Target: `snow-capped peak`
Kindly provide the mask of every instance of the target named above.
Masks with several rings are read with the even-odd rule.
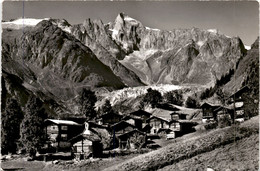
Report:
[[[124,19],[126,21],[133,21],[135,22],[138,21],[128,16],[125,16]]]
[[[250,50],[251,48],[251,46],[245,45],[244,44],[245,49]]]
[[[206,31],[217,34],[218,32],[218,30],[216,29],[209,29]]]
[[[22,18],[12,21],[7,22],[3,22],[3,24],[12,24],[19,25],[34,26],[38,24],[38,23],[44,20],[49,20],[49,18],[40,19],[26,18]]]
[[[40,19],[28,18],[19,18],[21,19],[17,19],[13,21],[3,22],[2,23],[2,27],[5,28],[19,29],[23,27],[30,26],[32,27],[37,25],[40,22],[44,20],[49,20],[49,18]]]

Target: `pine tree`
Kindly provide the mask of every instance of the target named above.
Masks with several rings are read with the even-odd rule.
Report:
[[[103,114],[112,113],[113,111],[110,101],[106,99],[104,104],[101,109],[101,113]]]
[[[31,157],[35,157],[36,152],[43,144],[45,135],[44,126],[44,119],[46,119],[47,118],[44,110],[42,106],[43,106],[42,102],[36,97],[34,96],[30,96],[26,104],[25,109],[25,113],[24,118],[22,122],[20,131],[21,139],[21,143],[27,153],[29,153]]]
[[[85,115],[87,120],[90,120],[94,118],[97,114],[94,108],[95,106],[95,104],[97,100],[97,98],[94,92],[90,90],[84,89],[83,89],[80,95],[79,104],[80,102],[80,111],[82,115]]]
[[[185,103],[186,107],[191,108],[197,108],[199,105],[196,99],[192,97],[189,96],[186,101]]]
[[[6,154],[9,152],[14,154],[17,150],[17,140],[18,142],[20,135],[19,137],[20,124],[22,120],[23,116],[23,114],[21,109],[18,103],[15,99],[8,99],[6,105],[6,107],[1,117],[2,121],[1,128],[1,150],[2,154]]]
[[[152,108],[156,107],[162,100],[162,96],[160,92],[156,90],[154,90],[150,88],[148,90],[147,88],[147,93],[145,95],[143,99],[143,102],[146,104],[150,104]]]

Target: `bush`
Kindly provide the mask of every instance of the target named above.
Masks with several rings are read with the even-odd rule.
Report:
[[[162,96],[160,92],[156,90],[150,89],[152,88],[148,88],[147,91],[147,92],[144,97],[143,99],[143,103],[146,104],[150,104],[152,108],[155,108],[162,100]]]
[[[189,96],[186,101],[185,103],[186,107],[191,108],[195,108],[199,107],[199,104],[196,99]]]
[[[182,91],[176,90],[168,92],[164,95],[164,100],[169,103],[179,105],[179,106],[183,105],[183,100]]]
[[[218,126],[221,128],[223,128],[231,125],[231,120],[226,114],[224,117],[219,119]]]
[[[204,126],[206,130],[213,129],[217,128],[218,125],[217,122],[211,122],[209,123],[208,123],[205,125]]]

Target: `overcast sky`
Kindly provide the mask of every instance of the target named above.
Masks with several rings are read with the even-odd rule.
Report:
[[[3,4],[3,20],[7,20],[24,17],[31,18],[53,18],[66,19],[69,23],[74,24],[82,23],[86,18],[97,19],[101,19],[104,24],[114,20],[119,12],[123,12],[140,21],[146,26],[159,29],[170,30],[174,28],[187,28],[196,27],[206,29],[217,28],[221,32],[229,36],[239,36],[246,45],[250,45],[254,42],[258,35],[259,17],[259,11],[258,2],[254,1],[244,1],[240,2],[228,1],[221,1],[217,2],[209,1],[186,2],[168,1],[138,1],[123,1],[119,2],[105,1],[97,1],[87,2],[79,1],[75,2],[69,1],[65,2],[55,1],[44,1],[46,2],[28,1],[24,2],[24,9],[22,1],[5,1]]]

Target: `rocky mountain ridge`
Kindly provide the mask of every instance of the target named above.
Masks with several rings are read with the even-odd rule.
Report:
[[[172,84],[179,84],[188,83],[211,86],[215,83],[216,79],[227,73],[230,68],[234,67],[237,62],[247,51],[239,37],[235,37],[231,38],[220,33],[216,30],[204,30],[196,28],[186,29],[174,29],[170,31],[149,28],[142,25],[142,23],[122,13],[117,16],[115,21],[107,26],[111,36],[126,52],[128,55],[122,60],[120,62],[133,71],[147,84],[157,84],[161,83]],[[153,51],[149,55],[145,54],[146,51]],[[143,53],[136,53],[138,52],[145,52]]]
[[[77,105],[74,99],[83,87],[88,87],[96,90],[97,94],[118,89],[128,86],[130,92],[136,92],[131,90],[131,87],[148,85],[148,87],[160,84],[172,84],[181,86],[186,85],[193,85],[201,87],[208,87],[214,85],[216,80],[233,68],[242,60],[247,51],[239,37],[229,37],[222,34],[217,30],[204,30],[196,28],[186,29],[174,29],[170,31],[155,29],[143,26],[141,22],[126,15],[121,12],[112,23],[105,24],[100,20],[95,20],[87,19],[81,24],[71,25],[66,20],[52,19],[36,20],[32,22],[28,20],[29,25],[22,30],[11,23],[5,23],[3,32],[2,59],[2,69],[5,73],[3,78],[6,89],[10,96],[22,96],[11,88],[9,82],[4,81],[9,78],[9,74],[19,77],[21,81],[17,82],[29,94],[41,95],[46,99],[51,99],[57,102],[56,106],[60,106],[59,111],[75,113]],[[117,98],[113,100],[121,99],[121,92]],[[125,100],[125,94],[129,94],[124,91],[123,94]],[[133,93],[129,93],[134,97]]]

